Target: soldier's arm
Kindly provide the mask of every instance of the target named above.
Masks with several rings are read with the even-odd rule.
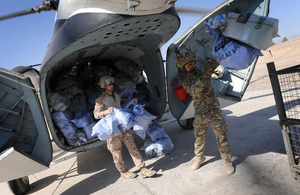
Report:
[[[195,91],[203,88],[204,86],[204,85],[200,78],[199,78],[195,76],[194,77],[190,77],[183,82],[183,86],[185,89],[187,93],[192,93],[190,92]]]
[[[214,59],[211,59],[207,60],[207,62],[204,66],[204,70],[206,74],[205,73],[207,79],[208,77],[210,80],[212,73],[213,75],[214,71],[219,65],[218,61],[217,61]]]
[[[106,113],[106,107],[102,102],[100,98],[98,98],[97,100],[96,98],[93,114],[94,114],[94,118],[96,119],[100,119],[104,117],[105,117]]]
[[[186,76],[187,72],[186,74],[186,71],[180,68],[178,70],[178,78],[183,81],[185,80]]]

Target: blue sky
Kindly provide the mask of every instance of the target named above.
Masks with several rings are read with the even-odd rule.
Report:
[[[36,64],[40,64],[46,51],[47,46],[51,40],[54,23],[55,12],[46,12],[29,15],[3,21],[0,21],[0,67],[11,69],[16,66],[24,65],[24,66]],[[290,38],[294,35],[300,36],[300,0],[271,0],[270,11],[269,17],[271,17],[279,19],[279,35],[282,37],[286,37]],[[42,0],[10,0],[1,2],[0,15],[4,15],[10,13],[34,7],[42,2]],[[175,6],[182,7],[189,7],[195,9],[211,10],[221,4],[225,0],[178,0]],[[176,34],[163,48],[162,54],[165,55],[165,50],[170,43],[172,42],[193,24],[199,20],[204,15],[180,14],[182,23],[180,29]]]

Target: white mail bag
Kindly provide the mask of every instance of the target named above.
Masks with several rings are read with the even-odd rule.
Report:
[[[226,29],[221,33],[225,36],[239,41],[252,46],[253,47],[261,50],[265,50],[274,45],[272,39],[279,36],[278,33],[278,26],[279,20],[274,18],[267,17],[249,13],[243,14],[238,14],[230,12],[227,17]]]

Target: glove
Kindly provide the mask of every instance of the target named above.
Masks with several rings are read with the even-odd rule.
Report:
[[[220,65],[214,70],[214,73],[212,74],[212,78],[215,79],[221,78],[224,74],[224,67]]]

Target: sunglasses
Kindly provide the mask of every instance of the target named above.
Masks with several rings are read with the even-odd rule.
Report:
[[[105,80],[105,85],[108,86],[115,84],[114,83],[114,79],[113,78],[109,78]]]

